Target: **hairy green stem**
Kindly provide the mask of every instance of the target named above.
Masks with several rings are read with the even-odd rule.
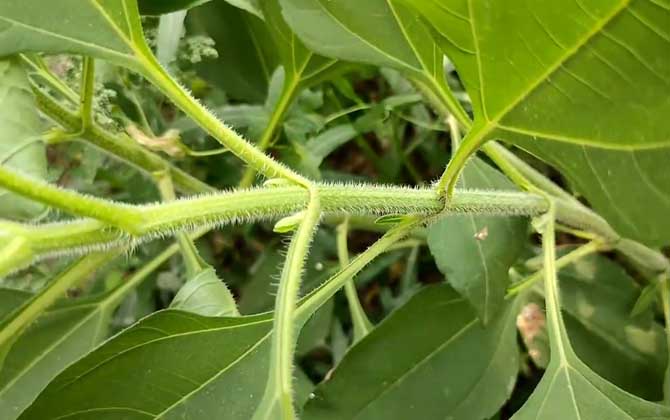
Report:
[[[169,98],[187,115],[196,122],[206,131],[234,154],[267,178],[283,178],[303,186],[308,186],[310,181],[267,155],[259,150],[232,129],[218,119],[170,76],[166,70],[160,65],[150,52],[140,51],[140,62],[142,74]]]
[[[356,343],[362,339],[374,328],[367,316],[360,302],[354,280],[352,279],[345,283],[344,289],[348,304],[353,326],[353,342]],[[336,228],[337,234],[337,250],[338,258],[341,268],[344,269],[349,263],[349,253],[347,244],[348,228],[349,220],[347,218]]]
[[[207,195],[160,204],[134,206],[101,199],[58,188],[39,180],[0,166],[0,187],[74,214],[97,219],[138,238],[145,236],[149,238],[204,226],[212,226],[276,218],[302,210],[308,203],[308,193],[303,187],[273,187]],[[432,215],[443,211],[447,213],[472,213],[496,215],[537,215],[547,210],[547,201],[537,194],[518,192],[463,190],[445,205],[433,189],[396,187],[359,184],[313,184],[318,189],[324,213],[336,213],[354,215],[422,214]],[[577,206],[563,200],[556,200],[557,220],[568,226],[593,232],[627,256],[652,270],[662,272],[668,268],[667,260],[659,253],[633,241],[621,240],[605,221],[583,206]],[[83,235],[87,239],[105,237],[119,239],[121,232],[101,233],[87,220]],[[66,236],[71,224],[51,225],[51,234]]]
[[[69,212],[78,215],[92,218],[103,221],[131,233],[136,233],[135,227],[142,224],[142,216],[132,207],[117,203],[110,205],[109,201],[94,197],[81,194],[71,190],[62,189],[11,170],[4,166],[0,166],[0,185],[4,188],[34,200]]]
[[[293,402],[293,363],[297,329],[294,323],[294,317],[305,260],[315,231],[321,215],[321,211],[318,190],[311,188],[309,192],[309,204],[295,233],[290,243],[281,276],[275,305],[273,333],[270,368],[270,372],[264,396],[254,416],[255,420],[280,418],[284,420],[291,420],[295,418],[295,410]]]
[[[189,277],[193,277],[199,272],[204,269],[197,251],[194,244],[185,232],[178,232],[176,236],[186,268],[187,274]],[[162,172],[155,175],[157,185],[162,198],[165,201],[174,201],[176,198],[171,178],[167,172]]]

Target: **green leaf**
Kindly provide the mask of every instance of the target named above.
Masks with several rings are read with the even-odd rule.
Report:
[[[41,139],[42,126],[34,97],[26,73],[16,58],[9,58],[0,61],[0,107],[2,111],[0,115],[0,165],[5,165],[11,168],[18,169],[27,174],[37,178],[44,179],[47,174],[47,166],[45,146]],[[0,189],[0,217],[15,219],[32,219],[44,212],[45,208],[43,204],[24,198]]]
[[[65,52],[87,55],[102,58],[131,67],[136,66],[136,44],[143,43],[141,27],[136,0],[62,0],[56,3],[45,3],[41,0],[26,0],[21,2],[3,1],[0,5],[0,56],[29,51],[49,53],[60,53]]]
[[[187,24],[191,32],[201,33],[212,38],[219,57],[214,60],[207,60],[196,65],[198,74],[222,89],[232,98],[261,104],[266,95],[270,78],[278,63],[277,53],[273,47],[274,42],[265,24],[261,19],[222,1],[215,1],[189,11]]]
[[[230,292],[222,280],[218,278],[216,272],[211,266],[197,273],[193,278],[188,279],[176,295],[171,304],[171,308],[186,311],[205,316],[237,316],[238,312],[234,302],[232,301]]]
[[[196,8],[195,10],[202,9],[196,7],[210,2],[210,0],[138,0],[139,9],[141,14],[146,15],[158,15],[173,12],[180,10]],[[262,19],[263,16],[259,4],[259,0],[225,0],[225,2],[237,8],[244,10],[257,16]],[[211,3],[220,4],[225,3],[220,0]]]
[[[440,96],[450,103],[454,100],[446,83],[443,66],[443,54],[433,39],[430,29],[419,20],[414,11],[398,0],[367,0],[363,2],[355,0],[280,0],[287,22],[309,48],[323,55],[351,61],[395,68],[410,76],[415,82],[433,95]]]
[[[550,362],[540,382],[524,405],[511,419],[516,420],[537,419],[550,420],[593,419],[626,420],[639,419],[658,420],[670,418],[670,407],[643,400],[617,387],[594,372],[579,359],[572,346],[561,314],[556,267],[554,221],[553,207],[548,214],[544,216],[545,226],[541,226],[544,252],[546,309],[551,352]]]
[[[629,315],[639,293],[639,289],[623,269],[608,259],[600,256],[589,256],[560,271],[559,277],[563,311],[568,334],[577,355],[598,374],[627,391],[649,400],[660,400],[662,396],[663,373],[667,358],[667,351],[663,327],[653,320],[653,311],[647,310],[634,318]]]
[[[323,72],[336,64],[336,60],[317,55],[312,51],[318,51],[318,49],[308,49],[301,41],[287,24],[279,4],[279,0],[266,0],[262,2],[262,8],[268,28],[276,44],[281,62],[284,68],[285,74],[284,78],[285,88],[287,83],[296,83],[301,82],[305,84],[309,84],[309,79],[315,79]]]
[[[24,334],[13,344],[0,373],[0,411],[2,419],[15,419],[23,411],[54,377],[68,365],[84,355],[104,339],[108,333],[109,321],[114,307],[101,300],[94,299],[87,302],[60,305],[47,312],[28,328]]]
[[[444,217],[428,227],[428,245],[440,270],[454,288],[467,298],[476,310],[481,320],[486,324],[497,317],[498,311],[503,307],[506,290],[510,282],[508,270],[518,257],[526,241],[527,219],[520,217],[479,216],[465,214]],[[461,188],[497,189],[502,190],[515,190],[514,185],[504,176],[480,160],[472,159],[466,167],[459,181]]]
[[[484,329],[467,302],[447,285],[429,287],[418,293],[405,305],[393,313],[347,353],[330,378],[318,386],[314,398],[307,403],[303,416],[305,420],[348,419],[439,419],[480,420],[494,415],[508,398],[514,386],[518,370],[518,354],[514,322],[516,305],[509,305],[498,319]]]
[[[66,416],[100,417],[132,419],[185,417],[197,413],[205,418],[247,419],[251,417],[263,393],[267,376],[269,349],[272,318],[266,315],[230,318],[210,318],[174,310],[166,310],[151,315],[115,337],[61,373],[22,415],[22,419],[54,419]]]
[[[620,151],[555,142],[537,144],[532,141],[524,141],[520,146],[556,167],[569,181],[574,190],[585,197],[596,211],[604,217],[623,236],[640,241],[652,246],[660,246],[670,244],[670,224],[667,217],[670,212],[670,171],[660,170],[670,159],[670,149],[638,150]],[[641,206],[645,201],[654,204]]]
[[[670,209],[670,184],[668,174],[656,169],[670,158],[670,123],[666,117],[670,112],[670,102],[666,94],[670,77],[670,60],[666,52],[670,46],[670,34],[667,23],[670,18],[670,4],[665,0],[604,0],[596,2],[577,1],[566,4],[548,1],[510,4],[492,1],[442,0],[407,1],[435,26],[444,50],[455,65],[471,97],[475,113],[475,122],[455,160],[454,167],[462,166],[470,154],[485,141],[495,138],[516,144],[554,165],[564,173],[581,193],[624,235],[656,245],[669,243],[670,227],[664,216]],[[642,208],[638,202],[653,199],[657,205]]]

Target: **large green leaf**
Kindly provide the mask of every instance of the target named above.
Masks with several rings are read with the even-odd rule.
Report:
[[[505,293],[510,281],[508,271],[522,250],[526,239],[527,219],[519,217],[480,216],[466,215],[446,216],[428,227],[428,244],[440,271],[444,274],[451,285],[470,301],[485,324],[496,318],[500,309],[504,306]],[[515,186],[505,177],[481,160],[473,159],[467,165],[459,181],[462,188],[514,190]]]
[[[136,0],[60,0],[56,2],[45,2],[41,0],[24,0],[22,1],[4,1],[0,3],[0,56],[28,51],[52,53],[69,52],[103,58],[132,67],[135,63],[135,45],[143,40]]]
[[[670,237],[670,224],[664,216],[670,209],[670,184],[666,175],[656,169],[670,157],[670,122],[666,117],[670,112],[670,98],[667,94],[670,78],[670,34],[667,23],[670,19],[670,3],[666,0],[607,0],[559,3],[548,0],[529,3],[517,2],[450,0],[404,0],[421,11],[437,30],[443,48],[454,63],[471,97],[475,113],[475,123],[464,142],[457,161],[460,165],[484,141],[497,138],[519,145],[562,169],[581,193],[625,235],[654,244],[667,243]],[[657,203],[655,209],[640,208],[639,202],[630,198],[643,196]]]
[[[390,67],[400,70],[409,75],[419,83],[427,85],[429,90],[437,95],[448,95],[443,67],[443,54],[431,36],[430,29],[420,21],[412,10],[397,0],[368,0],[363,2],[356,0],[280,0],[286,20],[308,47],[321,54],[346,60]]]
[[[214,40],[218,56],[217,60],[207,60],[197,65],[198,73],[216,86],[222,88],[231,98],[256,103],[262,102],[266,95],[270,78],[278,63],[278,58],[274,47],[274,43],[264,22],[258,18],[223,1],[215,1],[192,10],[188,13],[187,22],[191,31],[204,34]]]
[[[513,389],[518,371],[518,355],[514,322],[515,316],[514,305],[509,305],[497,320],[484,329],[467,302],[446,285],[425,288],[391,315],[347,353],[330,378],[318,386],[314,396],[305,407],[304,418],[318,420],[335,419],[440,419],[479,420],[493,416],[504,403]]]
[[[45,178],[47,174],[47,166],[45,146],[40,137],[42,126],[35,101],[27,75],[16,58],[0,60],[0,119],[0,165],[5,165],[22,171],[37,178]],[[24,198],[0,189],[0,217],[15,219],[30,219],[39,215],[46,208],[43,204]]]
[[[53,419],[69,416],[94,419],[107,418],[139,419],[154,418],[220,418],[243,419],[251,418],[265,387],[272,318],[266,315],[231,318],[209,318],[174,310],[166,310],[151,315],[115,337],[61,373],[22,415],[22,419]]]
[[[649,311],[632,318],[630,313],[640,290],[622,268],[604,257],[593,256],[587,257],[560,271],[559,275],[562,303],[567,331],[577,355],[596,372],[608,380],[628,391],[650,400],[660,400],[662,396],[663,373],[667,358],[667,350],[663,328],[653,320],[653,314]]]

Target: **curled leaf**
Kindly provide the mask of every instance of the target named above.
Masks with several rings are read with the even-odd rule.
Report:
[[[232,300],[230,292],[222,280],[218,278],[214,269],[209,267],[199,272],[194,278],[187,281],[178,292],[170,306],[174,309],[178,309],[205,316],[239,316],[234,300]]]
[[[285,233],[290,232],[296,229],[299,225],[305,216],[305,212],[301,211],[293,215],[283,218],[276,223],[273,229],[274,232],[279,233]]]

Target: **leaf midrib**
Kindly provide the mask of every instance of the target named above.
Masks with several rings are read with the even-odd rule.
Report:
[[[479,142],[483,140],[497,128],[504,129],[510,131],[519,129],[501,125],[500,121],[521,103],[565,63],[573,57],[607,26],[610,22],[625,10],[630,4],[632,0],[624,0],[607,15],[594,23],[593,28],[578,40],[571,48],[567,48],[563,54],[556,59],[553,63],[523,90],[506,106],[490,119],[487,112],[485,102],[485,90],[482,67],[480,58],[481,54],[476,29],[475,19],[472,10],[472,0],[468,0],[469,11],[471,16],[470,25],[476,52],[477,67],[479,78],[479,89],[482,111],[485,123],[479,126],[473,136],[472,142]],[[613,145],[607,145],[609,149],[637,150],[642,147],[636,147]],[[523,130],[539,137],[547,137],[547,133],[536,132],[528,130]],[[568,141],[563,137],[550,139],[560,141]],[[652,149],[658,146],[652,145]],[[597,145],[602,148],[602,144]]]

